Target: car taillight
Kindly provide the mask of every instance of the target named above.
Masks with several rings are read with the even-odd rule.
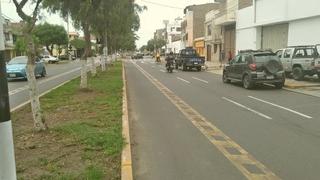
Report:
[[[256,71],[257,67],[257,65],[255,64],[249,64],[249,68],[253,71]]]

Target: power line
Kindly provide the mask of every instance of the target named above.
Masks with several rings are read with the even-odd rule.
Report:
[[[163,7],[171,8],[176,9],[183,10],[184,8],[173,6],[172,6],[165,4],[155,2],[143,0],[140,0],[143,2],[155,5]]]

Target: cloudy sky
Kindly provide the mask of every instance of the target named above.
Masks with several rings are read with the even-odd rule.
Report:
[[[196,4],[201,4],[210,2],[214,2],[214,0],[136,0],[136,3],[147,6],[148,10],[144,11],[140,16],[141,23],[141,27],[137,34],[141,38],[137,42],[137,46],[140,47],[146,43],[150,39],[153,37],[153,33],[156,29],[164,27],[163,20],[168,20],[173,21],[177,17],[183,17],[183,10],[185,6]],[[15,7],[12,0],[0,0],[1,4],[2,13],[10,18],[14,21],[19,21],[20,19],[15,10]],[[60,15],[50,14],[46,12],[42,12],[44,16],[42,20],[43,22],[46,21],[53,24],[57,24],[62,25],[66,27],[66,22],[62,20],[59,16]],[[27,11],[33,7],[29,5],[26,5],[25,10]],[[74,29],[70,27],[70,31],[74,31]]]

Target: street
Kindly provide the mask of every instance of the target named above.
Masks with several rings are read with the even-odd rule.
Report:
[[[275,89],[267,85],[261,86],[253,90],[246,90],[238,83],[226,84],[222,83],[221,76],[212,73],[191,71],[185,72],[178,70],[171,74],[166,72],[164,65],[156,64],[152,58],[140,60],[127,60],[125,64],[128,82],[128,91],[129,113],[132,143],[133,163],[134,178],[138,180],[157,179],[175,180],[176,179],[256,179],[260,178],[275,179],[319,179],[320,156],[318,152],[320,147],[319,98],[289,91]]]
[[[41,78],[37,79],[39,91],[40,95],[41,94],[69,80],[79,76],[80,74],[80,67],[81,65],[79,61],[74,61],[70,62],[57,64],[46,64],[47,71],[47,75],[45,78]],[[23,104],[29,100],[29,95],[27,81],[10,81],[9,83],[8,81],[10,100],[10,104],[11,110],[16,108]]]

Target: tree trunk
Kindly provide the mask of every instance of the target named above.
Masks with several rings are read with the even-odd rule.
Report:
[[[107,67],[106,65],[107,63],[108,50],[107,41],[107,36],[104,37],[103,50],[103,56],[101,60],[102,60],[101,67],[102,65],[101,69],[102,67],[102,71],[105,71]]]
[[[80,87],[81,89],[85,89],[88,88],[87,77],[87,61],[82,59],[81,62],[81,80]]]
[[[87,59],[90,53],[91,47],[90,34],[89,30],[89,26],[86,22],[82,24],[85,38],[86,46],[85,45],[85,50],[84,54],[81,59],[83,62],[82,61],[81,72],[81,79],[80,88],[88,88],[87,71]]]
[[[94,57],[91,57],[91,74],[93,77],[96,76],[97,72],[96,68],[95,59]]]
[[[35,71],[35,61],[36,51],[31,35],[28,35],[32,33],[29,33],[25,35],[28,45],[28,49],[27,54],[28,58],[27,69],[26,74],[27,74],[29,89],[29,94],[30,98],[31,106],[34,122],[34,127],[36,131],[43,131],[47,129],[47,127],[44,120],[41,112],[41,108],[39,98],[39,94],[36,79],[34,69]]]

